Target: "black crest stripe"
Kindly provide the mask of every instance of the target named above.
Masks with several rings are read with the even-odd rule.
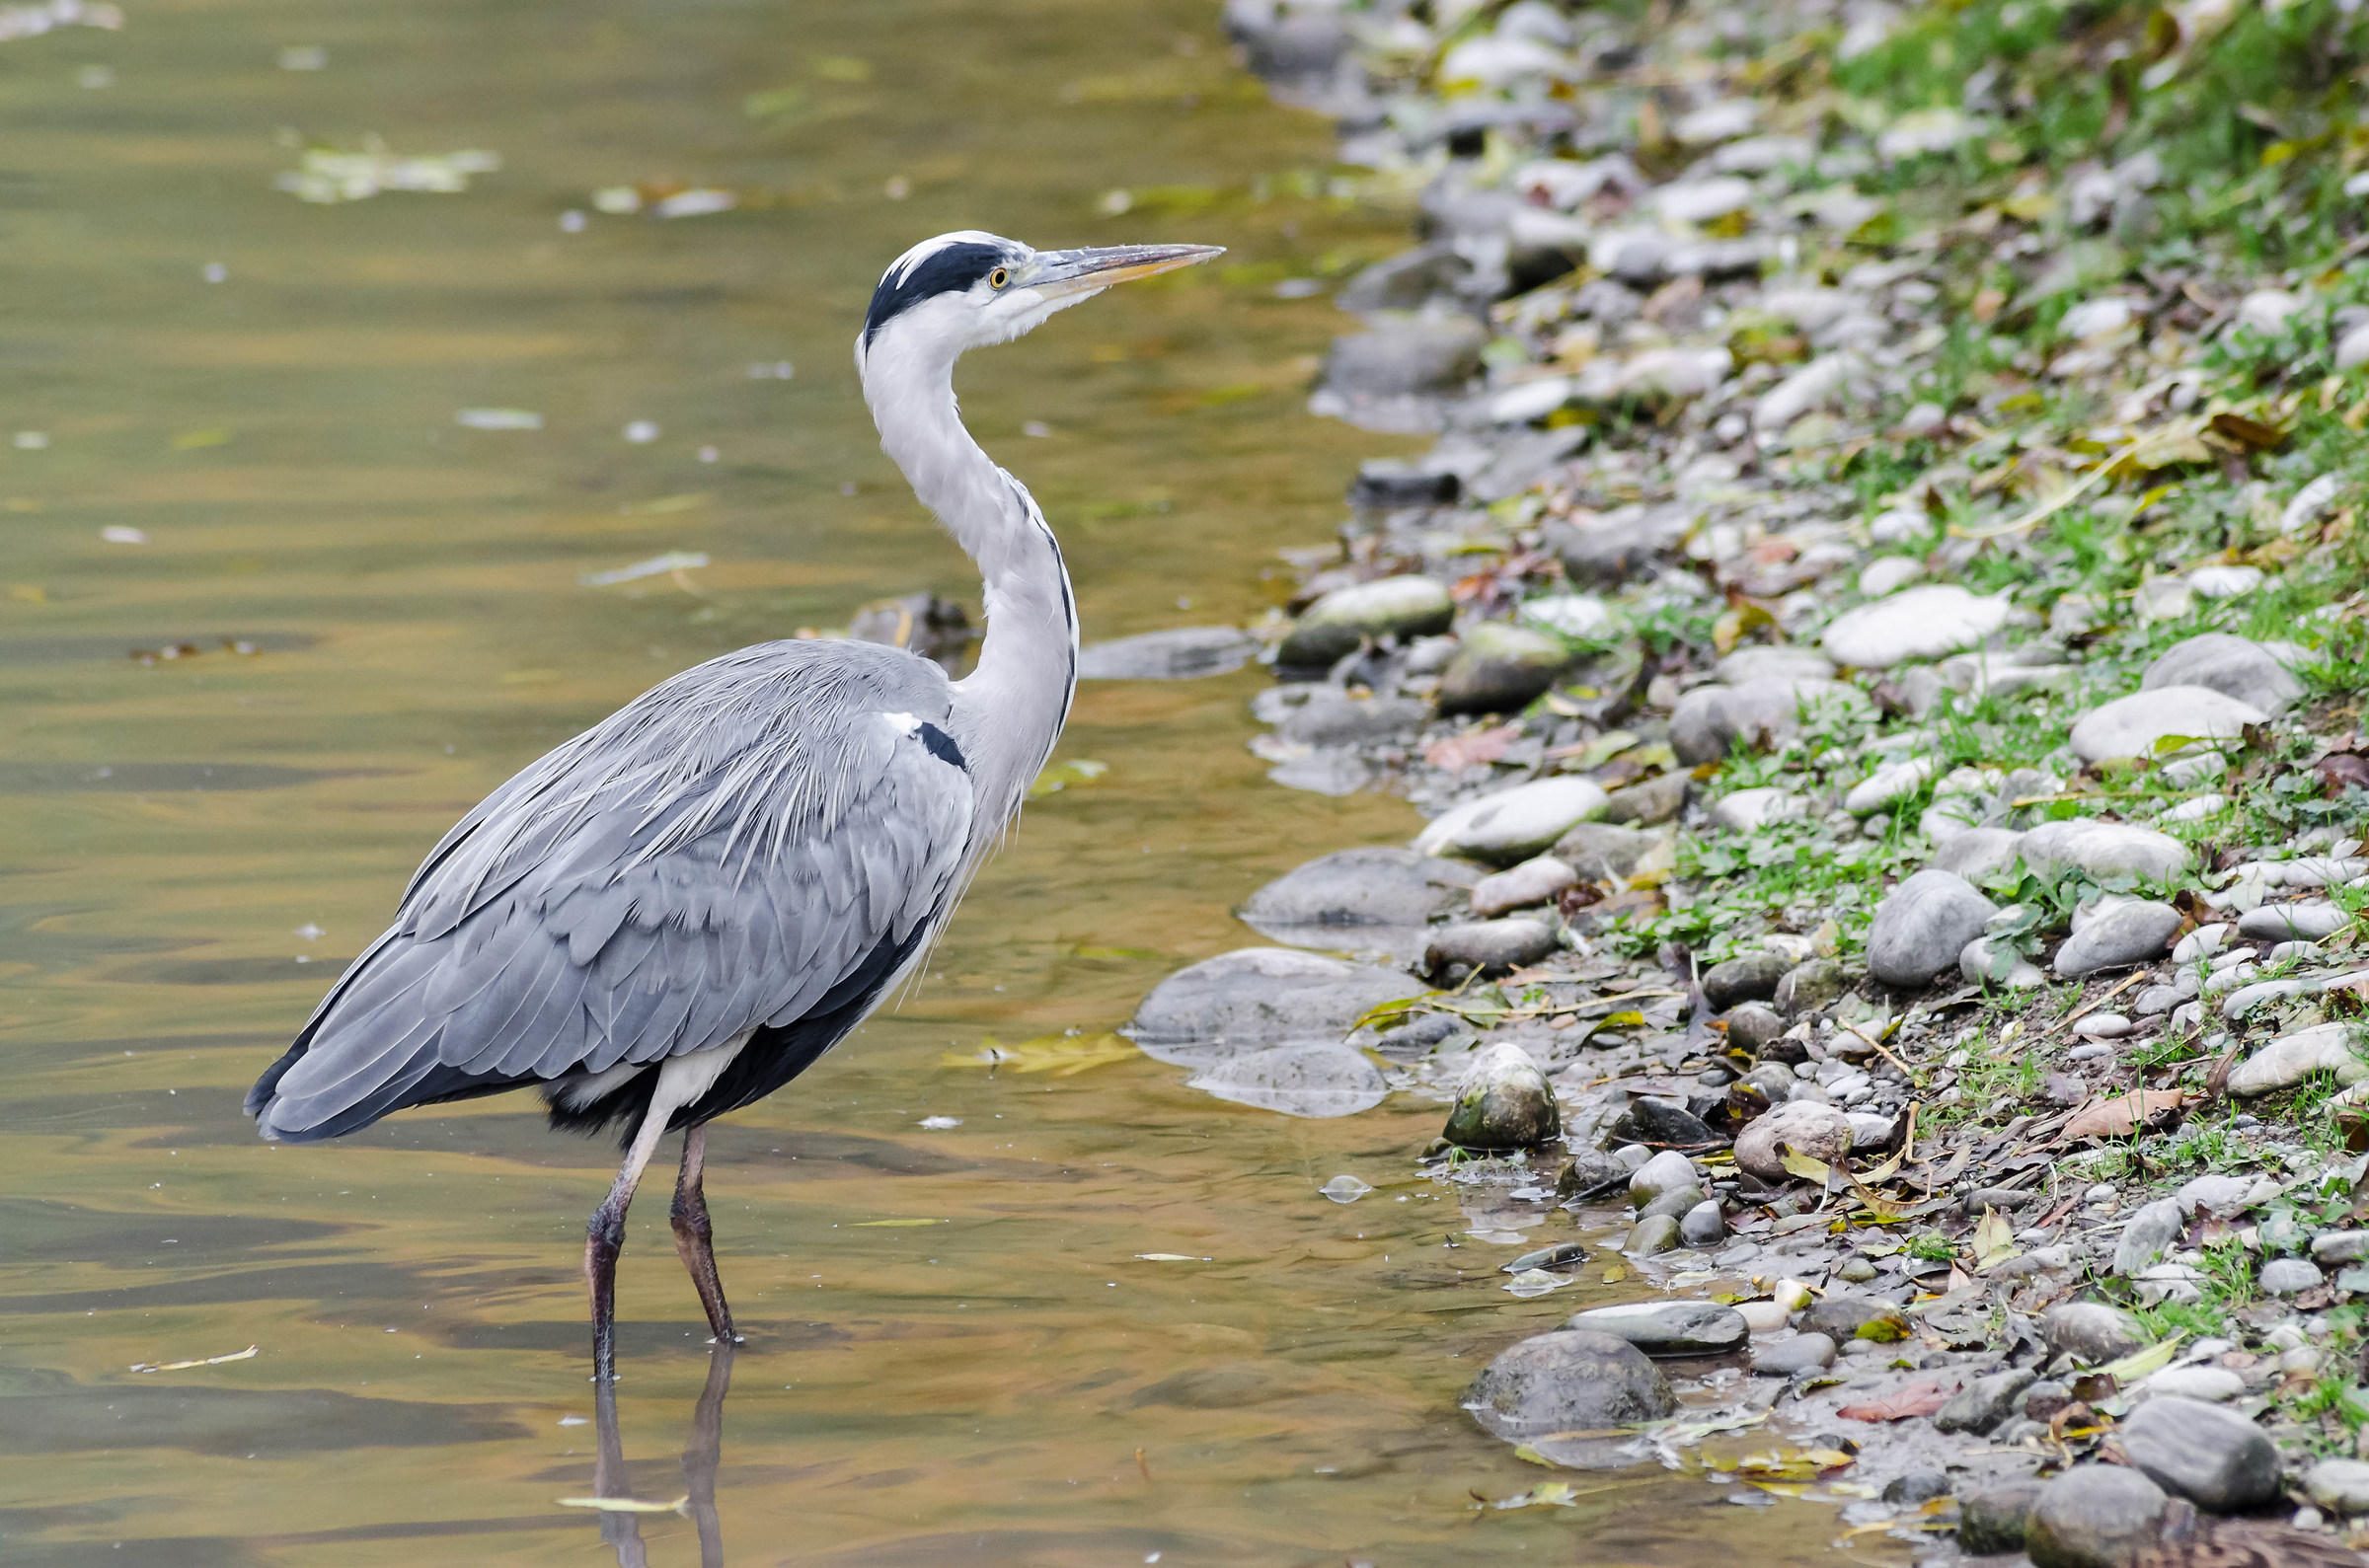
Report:
[[[937,294],[966,290],[1007,260],[1000,247],[977,242],[957,242],[939,249],[902,273],[885,274],[875,291],[865,324],[865,339],[868,344],[883,325],[916,304]]]

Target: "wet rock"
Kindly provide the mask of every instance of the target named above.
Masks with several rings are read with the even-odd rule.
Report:
[[[1637,1256],[1651,1256],[1676,1249],[1680,1244],[1678,1221],[1667,1214],[1642,1218],[1623,1243],[1622,1251]]]
[[[2292,706],[2304,694],[2301,682],[2264,645],[2244,637],[2215,633],[2192,636],[2173,645],[2149,665],[2141,680],[2141,691],[2182,686],[2208,688],[2272,715]]]
[[[1670,1190],[1698,1186],[1699,1179],[1693,1163],[1687,1157],[1672,1150],[1665,1150],[1651,1156],[1632,1174],[1629,1190],[1632,1202],[1642,1208]]]
[[[1742,1316],[1729,1307],[1700,1301],[1668,1300],[1581,1310],[1568,1319],[1567,1329],[1604,1333],[1625,1341],[1649,1355],[1690,1356],[1724,1354],[1744,1345],[1749,1330]]]
[[[1910,1329],[1905,1317],[1894,1305],[1874,1297],[1835,1294],[1818,1299],[1803,1312],[1803,1329],[1824,1334],[1838,1342],[1858,1339],[1889,1344],[1905,1338]]]
[[[1557,1182],[1556,1195],[1565,1202],[1598,1194],[1616,1186],[1625,1189],[1633,1174],[1629,1167],[1617,1157],[1607,1152],[1588,1151],[1575,1154]]]
[[[1443,676],[1434,701],[1441,714],[1507,712],[1522,708],[1551,688],[1571,660],[1567,644],[1559,636],[1490,621],[1473,627],[1464,636]]]
[[[1755,680],[1736,686],[1709,685],[1695,688],[1680,698],[1670,719],[1669,743],[1681,762],[1696,766],[1724,759],[1737,744],[1764,750],[1798,731],[1804,709],[1830,705],[1863,708],[1867,700],[1856,688],[1831,680],[1780,678]]]
[[[1453,623],[1454,605],[1446,587],[1427,577],[1412,574],[1385,578],[1333,590],[1305,609],[1278,649],[1277,664],[1286,668],[1328,667],[1354,650],[1367,638],[1415,636],[1446,632]]]
[[[1886,985],[1923,987],[1955,965],[1965,944],[1982,934],[1985,923],[1998,912],[1997,907],[1960,876],[1929,868],[1904,879],[1876,908],[1868,942],[1868,960],[1871,977]]]
[[[1550,903],[1580,879],[1574,867],[1550,855],[1525,860],[1507,870],[1484,877],[1472,886],[1471,906],[1475,914],[1488,919],[1510,911]]]
[[[2258,1284],[2263,1294],[2280,1297],[2289,1297],[2320,1288],[2326,1281],[2321,1268],[2306,1258],[2277,1258],[2265,1262],[2260,1269]]]
[[[1433,977],[1443,977],[1457,967],[1492,976],[1539,962],[1560,946],[1554,926],[1540,920],[1515,917],[1495,920],[1454,923],[1435,928],[1423,953],[1424,970]]]
[[[2331,1458],[2318,1461],[2305,1470],[2301,1478],[2302,1489],[2315,1505],[2337,1517],[2352,1518],[2369,1513],[2369,1463],[2351,1459]]]
[[[1730,1010],[1726,1017],[1728,1041],[1756,1054],[1785,1031],[1786,1023],[1773,1008],[1756,1003],[1746,1003]]]
[[[1328,356],[1323,375],[1326,389],[1346,400],[1444,395],[1458,391],[1479,372],[1484,333],[1473,323],[1457,320],[1395,322],[1386,327],[1337,338]]]
[[[1613,791],[1608,797],[1603,814],[1604,821],[1613,824],[1635,824],[1647,826],[1669,820],[1683,810],[1692,783],[1691,776],[1681,770]]]
[[[2013,1410],[2017,1397],[2037,1379],[2030,1369],[2012,1369],[1974,1380],[1956,1393],[1933,1417],[1935,1427],[1939,1432],[1991,1433]]]
[[[1667,1418],[1676,1408],[1676,1398],[1664,1375],[1634,1345],[1605,1333],[1566,1329],[1525,1339],[1499,1355],[1467,1389],[1462,1403],[1492,1436],[1519,1443],[1559,1433],[1603,1430]]]
[[[1674,1188],[1655,1198],[1641,1211],[1640,1219],[1667,1218],[1673,1222],[1681,1222],[1684,1216],[1706,1200],[1700,1188],[1691,1185]]]
[[[1189,967],[1164,981],[1145,998],[1127,1031],[1147,1053],[1162,1061],[1183,1060],[1171,1047],[1264,1045],[1297,1038],[1343,1037],[1355,1019],[1380,1003],[1421,995],[1426,988],[1411,976],[1387,969],[1282,948],[1250,948],[1222,954]]]
[[[2117,1245],[2112,1262],[2112,1273],[2127,1278],[2136,1275],[2160,1259],[2165,1252],[2172,1250],[2184,1232],[2185,1223],[2177,1200],[2168,1198],[2145,1205],[2134,1214],[2126,1225]]]
[[[2352,920],[2339,906],[2324,901],[2304,901],[2290,904],[2262,905],[2242,915],[2236,924],[2239,934],[2252,939],[2281,941],[2286,940],[2319,941],[2346,930]]]
[[[2165,882],[2178,876],[2189,864],[2188,851],[2178,841],[2159,832],[2130,825],[2088,820],[2067,820],[2043,824],[2023,835],[2018,851],[2028,867],[2043,872],[2068,865],[2101,879],[2126,873]]]
[[[1635,874],[1645,860],[1663,850],[1668,842],[1660,835],[1608,822],[1582,822],[1557,840],[1551,853],[1553,858],[1568,865],[1579,878],[1592,881],[1618,881]],[[1623,790],[1608,796],[1607,815],[1632,791]]]
[[[1882,1501],[1895,1505],[1913,1506],[1950,1495],[1952,1484],[1947,1474],[1936,1470],[1918,1469],[1905,1472],[1886,1483],[1880,1495]]]
[[[1683,1244],[1697,1248],[1710,1248],[1724,1239],[1727,1232],[1723,1214],[1718,1202],[1707,1199],[1696,1204],[1679,1217],[1679,1235]]]
[[[2183,924],[2179,911],[2168,904],[2128,899],[2088,924],[2062,945],[2052,964],[2060,978],[2075,979],[2112,969],[2160,960]]]
[[[2069,1354],[2092,1366],[2102,1365],[2144,1349],[2150,1340],[2142,1325],[2129,1313],[2102,1303],[2074,1302],[2049,1308],[2042,1318],[2042,1336],[2052,1353]]]
[[[1423,854],[1453,853],[1496,864],[1511,864],[1547,850],[1577,823],[1600,814],[1606,802],[1605,790],[1590,781],[1567,776],[1539,780],[1466,801],[1430,821],[1412,847]]]
[[[1752,1370],[1755,1375],[1788,1378],[1832,1367],[1838,1351],[1834,1339],[1824,1333],[1810,1332],[1757,1346],[1752,1350]]]
[[[1850,983],[1849,973],[1839,961],[1831,959],[1811,959],[1791,970],[1780,983],[1774,999],[1777,1010],[1788,1019],[1824,1008],[1841,997]]]
[[[2024,834],[2015,830],[1991,827],[1974,827],[1950,836],[1942,843],[1929,863],[1930,868],[1952,872],[1971,882],[2015,863]]]
[[[1462,484],[1454,471],[1428,467],[1420,463],[1385,458],[1363,461],[1346,497],[1351,507],[1379,511],[1389,511],[1453,504],[1459,498]],[[1378,307],[1345,306],[1352,310]]]
[[[2231,1071],[2226,1088],[2233,1097],[2254,1098],[2295,1085],[2318,1072],[2330,1072],[2339,1084],[2348,1085],[2369,1078],[2369,1064],[2354,1050],[2348,1023],[2329,1021],[2275,1039]]]
[[[1710,812],[1713,823],[1731,832],[1752,833],[1773,822],[1800,820],[1807,815],[1809,804],[1805,797],[1778,787],[1758,786],[1735,790],[1720,799]]]
[[[1359,1051],[1333,1040],[1309,1040],[1230,1055],[1209,1064],[1187,1080],[1187,1085],[1226,1100],[1298,1117],[1318,1119],[1351,1115],[1381,1103],[1389,1088],[1379,1070]]]
[[[1560,1133],[1560,1118],[1556,1098],[1542,1072],[1517,1045],[1499,1043],[1479,1049],[1459,1085],[1457,1097],[1442,1135],[1450,1143],[1467,1149],[1505,1150],[1535,1147]]]
[[[2170,1503],[2164,1491],[2144,1475],[2119,1465],[2091,1464],[2074,1468],[2046,1483],[2032,1504],[2023,1543],[2035,1568],[2135,1568],[2142,1554],[2155,1543]]]
[[[1302,935],[1308,945],[1337,945],[1339,928],[1418,928],[1451,904],[1458,889],[1475,884],[1473,867],[1396,847],[1348,849],[1314,859],[1258,889],[1235,913],[1261,933],[1286,941]]]
[[[1774,996],[1779,982],[1795,966],[1795,961],[1777,952],[1764,951],[1745,954],[1715,965],[1702,973],[1700,981],[1706,1000],[1715,1011],[1725,1012],[1743,1001],[1765,1002]]]
[[[1339,695],[1316,697],[1290,710],[1276,727],[1278,737],[1288,743],[1318,747],[1350,747],[1407,737],[1429,716],[1422,704],[1402,700]]]
[[[1938,658],[1977,644],[2005,624],[2012,608],[2006,596],[1981,597],[1951,583],[1909,588],[1837,617],[1821,638],[1822,649],[1840,665],[1880,670],[1913,660]]]
[[[2247,725],[2266,722],[2268,715],[2260,709],[2206,686],[2167,685],[2134,693],[2096,708],[2073,725],[2070,738],[2074,751],[2091,764],[2116,758],[2154,759],[2157,741],[2169,736],[2221,740],[2237,738]]]
[[[1781,1147],[1830,1164],[1843,1160],[1851,1146],[1851,1128],[1847,1115],[1834,1107],[1808,1100],[1789,1100],[1751,1121],[1736,1138],[1733,1155],[1738,1167],[1766,1182],[1779,1183],[1794,1179],[1784,1166]]]
[[[2023,1478],[1991,1482],[1960,1496],[1956,1539],[1960,1551],[1972,1557],[2022,1551],[2028,1519],[2045,1483]]]
[[[1257,638],[1233,627],[1179,628],[1088,644],[1080,649],[1076,673],[1079,679],[1190,679],[1231,672],[1242,667],[1260,650]]]
[[[2160,1397],[2149,1399],[2120,1423],[2116,1433],[2129,1462],[2166,1490],[2184,1496],[2206,1511],[2223,1515],[2251,1510],[2274,1499],[2279,1493],[2280,1463],[2276,1446],[2252,1420],[2217,1405],[2187,1398]]]

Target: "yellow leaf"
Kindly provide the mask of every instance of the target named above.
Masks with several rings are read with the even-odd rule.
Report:
[[[1994,1208],[1987,1206],[1975,1229],[1973,1238],[1976,1273],[1986,1272],[1998,1264],[2018,1255],[2020,1251],[2014,1240],[2012,1228],[2008,1220]]]
[[[680,1512],[689,1501],[687,1494],[671,1502],[660,1502],[624,1498],[594,1497],[564,1498],[557,1500],[559,1506],[631,1514],[659,1514]]]
[[[931,1226],[948,1222],[932,1218],[908,1218],[853,1223],[852,1228],[914,1228]]]
[[[2178,1346],[2187,1335],[2187,1330],[2180,1330],[2166,1339],[2099,1369],[2115,1380],[2117,1384],[2128,1384],[2170,1364]]]
[[[1827,1163],[1812,1157],[1798,1153],[1788,1148],[1781,1154],[1781,1161],[1785,1169],[1792,1174],[1823,1184],[1829,1180],[1833,1172]]]

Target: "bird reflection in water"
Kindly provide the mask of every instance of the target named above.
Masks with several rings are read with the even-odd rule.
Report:
[[[681,1457],[686,1495],[676,1509],[691,1519],[698,1533],[700,1568],[724,1568],[724,1550],[715,1493],[721,1456],[724,1405],[729,1385],[734,1350],[727,1341],[714,1347],[705,1385],[695,1407],[691,1429]],[[614,1381],[602,1381],[595,1383],[596,1454],[593,1496],[600,1499],[632,1499],[617,1410]],[[619,1568],[649,1568],[648,1544],[641,1537],[639,1511],[603,1509],[600,1514],[600,1535],[614,1549]]]

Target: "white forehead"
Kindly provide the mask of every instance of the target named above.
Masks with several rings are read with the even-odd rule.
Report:
[[[1026,249],[1007,239],[983,231],[968,230],[949,232],[923,241],[913,246],[891,262],[884,275],[884,280],[900,284],[917,268],[948,248],[965,244],[988,246],[1007,251],[1018,251]]]

